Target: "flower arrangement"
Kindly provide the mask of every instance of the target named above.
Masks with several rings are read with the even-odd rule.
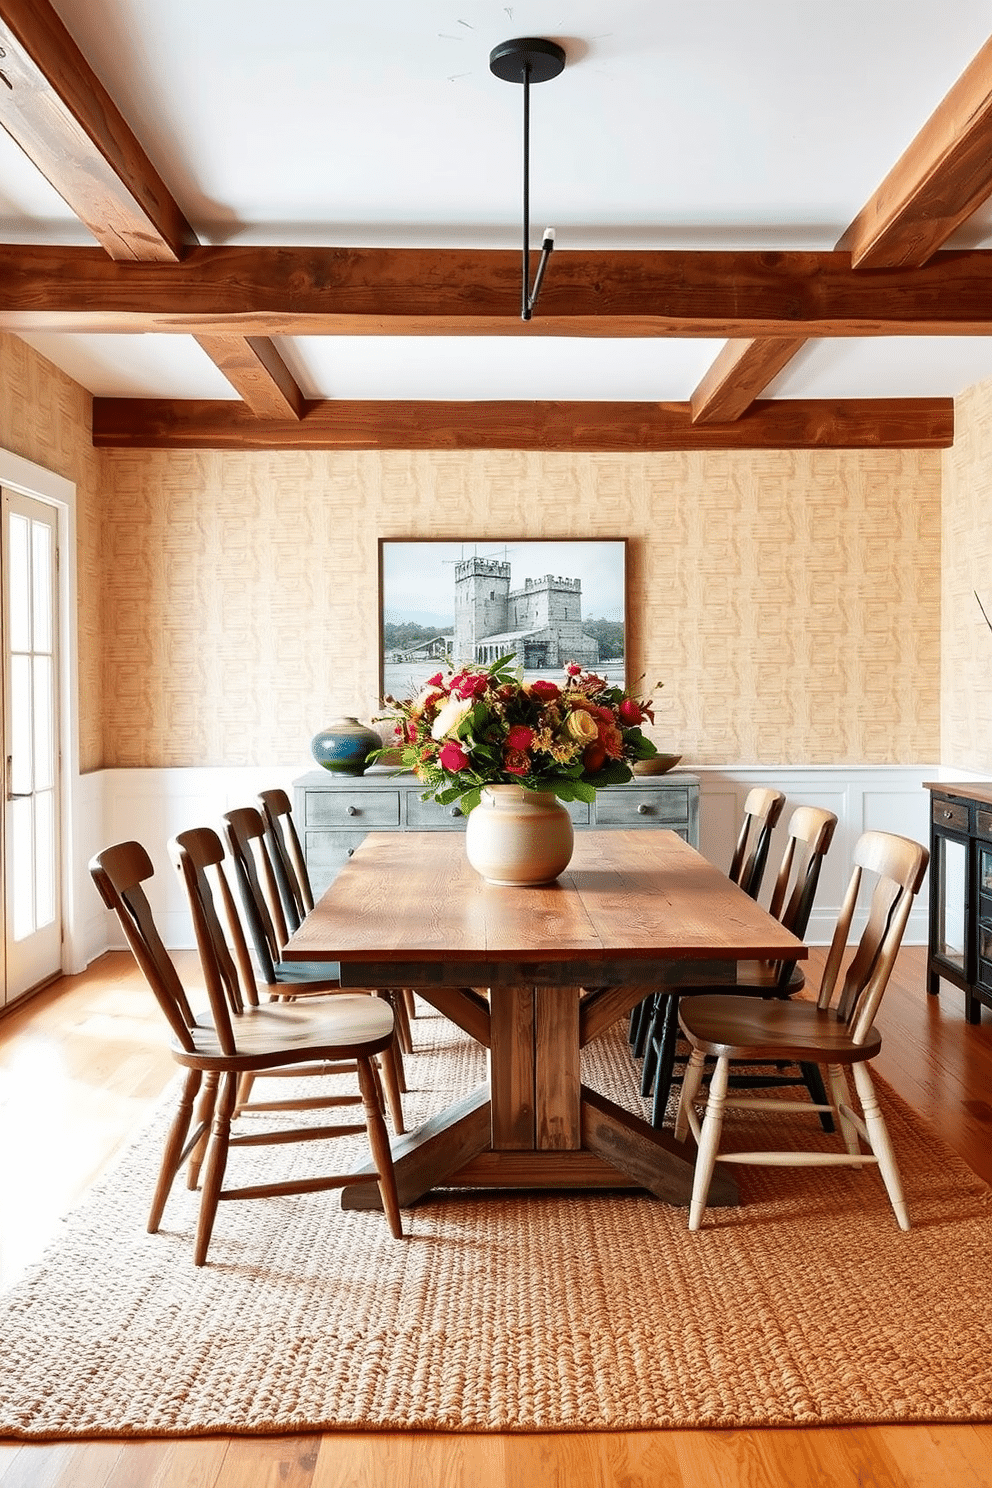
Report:
[[[656,746],[643,734],[640,725],[646,719],[653,722],[652,704],[570,662],[561,684],[548,680],[525,681],[512,653],[481,669],[464,668],[434,674],[417,697],[401,701],[385,697],[405,768],[411,769],[427,788],[422,797],[446,804],[458,801],[467,814],[477,805],[486,785],[515,784],[529,790],[551,793],[563,800],[593,801],[597,788],[623,783],[632,777],[630,762],[656,756]]]

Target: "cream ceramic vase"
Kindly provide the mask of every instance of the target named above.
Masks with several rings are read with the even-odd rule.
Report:
[[[567,867],[572,855],[574,841],[572,822],[566,808],[554,795],[534,792],[515,785],[493,785],[482,788],[480,804],[469,813],[466,829],[466,852],[469,863],[489,883],[508,886],[524,886],[553,882]]]

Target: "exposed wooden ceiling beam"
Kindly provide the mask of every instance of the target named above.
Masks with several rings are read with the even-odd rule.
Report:
[[[0,0],[0,45],[5,53],[0,64],[0,122],[114,260],[177,263],[199,239],[114,103],[47,0]],[[253,409],[264,414],[283,413],[303,404],[303,396],[272,342],[216,337],[208,353]]]
[[[948,241],[955,230],[992,194],[992,39],[987,41],[837,243],[837,250],[850,252],[854,268],[921,266]],[[755,340],[748,349],[722,352],[690,399],[698,418],[735,418],[742,413],[792,358],[779,359],[775,346]],[[803,337],[795,343],[793,354],[806,342]]]
[[[539,316],[527,324],[519,319],[519,256],[511,251],[469,250],[206,247],[191,250],[181,264],[115,264],[97,250],[0,245],[0,329],[22,330],[186,333],[192,335],[456,335],[753,337],[757,336],[992,335],[992,251],[943,253],[919,269],[859,274],[844,253],[624,252],[556,252],[554,280],[544,285]]]
[[[43,0],[0,0],[0,42],[6,54],[0,65],[6,85],[0,84],[0,123],[114,259],[177,262],[197,237],[107,92],[86,61],[55,11]]]
[[[231,402],[116,399],[94,399],[93,444],[102,448],[375,450],[380,449],[506,449],[602,451],[858,448],[943,448],[953,442],[953,399],[834,401],[769,400],[756,402],[740,420],[719,426],[693,423],[689,403],[595,402],[385,402],[323,401],[311,403],[302,421],[256,419],[240,404]]]
[[[269,337],[250,336],[246,337],[198,335],[195,339],[240,395],[254,415],[263,418],[302,418],[307,406],[306,399]]]
[[[690,402],[694,423],[732,421],[739,418],[777,374],[805,344],[806,338],[735,339],[727,342],[692,395]]]
[[[900,266],[915,267],[924,264],[992,193],[992,42],[990,38],[971,62],[838,242],[837,248],[851,253],[854,267],[873,268]]]

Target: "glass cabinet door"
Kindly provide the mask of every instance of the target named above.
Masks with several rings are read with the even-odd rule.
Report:
[[[930,868],[934,878],[935,905],[933,954],[953,968],[962,976],[967,976],[968,844],[940,834],[934,841],[934,860]],[[992,874],[992,861],[987,867]]]

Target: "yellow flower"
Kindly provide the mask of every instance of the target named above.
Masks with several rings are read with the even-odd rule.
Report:
[[[599,732],[596,720],[587,712],[583,709],[578,709],[570,713],[566,721],[566,730],[573,738],[581,743],[588,743],[597,739]]]

